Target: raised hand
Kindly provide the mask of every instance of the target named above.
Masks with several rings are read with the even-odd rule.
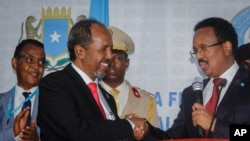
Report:
[[[24,129],[29,116],[30,111],[30,107],[26,107],[28,108],[23,109],[16,117],[14,121],[13,131],[14,135],[15,136],[19,135],[22,131],[22,129]]]
[[[25,141],[39,141],[39,137],[36,130],[36,121],[37,120],[33,119],[32,118],[30,126],[25,127],[22,131],[22,132],[20,136],[21,139]]]
[[[24,141],[39,141],[39,137],[36,130],[36,120],[34,119],[31,120],[31,122],[30,126],[26,126],[26,123],[28,119],[30,111],[30,109],[31,108],[27,107],[18,114],[15,119],[14,122],[13,130],[14,134],[15,137],[19,135],[20,139]]]

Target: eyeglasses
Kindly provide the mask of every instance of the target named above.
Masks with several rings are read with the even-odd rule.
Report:
[[[193,48],[194,49],[190,51],[190,54],[192,58],[195,58],[197,54],[197,53],[201,53],[201,51],[204,52],[206,52],[210,46],[211,47],[216,46],[224,43],[226,41],[220,41],[222,42],[218,42],[214,44],[210,45],[204,45],[198,48],[199,49]]]
[[[24,55],[17,56],[20,58],[24,58],[25,62],[29,64],[33,64],[37,63],[40,67],[45,67],[47,63],[45,59],[46,58],[42,58],[40,59],[35,57],[31,55],[26,54]]]

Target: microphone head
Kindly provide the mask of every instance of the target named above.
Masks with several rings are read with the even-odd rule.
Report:
[[[193,91],[199,90],[203,90],[203,82],[202,78],[198,77],[195,77],[194,82],[192,84]]]
[[[221,82],[220,86],[223,87],[226,85],[227,81],[226,79],[223,79]]]

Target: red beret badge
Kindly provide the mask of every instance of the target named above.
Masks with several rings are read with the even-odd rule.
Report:
[[[139,92],[138,91],[135,87],[132,87],[132,90],[135,96],[139,98],[141,97]]]

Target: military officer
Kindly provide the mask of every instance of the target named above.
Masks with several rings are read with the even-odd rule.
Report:
[[[133,86],[124,78],[126,70],[129,66],[130,59],[128,57],[134,50],[134,44],[130,36],[123,31],[116,27],[111,26],[109,29],[112,35],[113,43],[112,56],[112,60],[108,69],[106,75],[100,82],[101,86],[107,91],[112,94],[116,102],[118,113],[120,118],[124,118],[124,116],[130,113],[133,113],[141,117],[146,118],[153,126],[159,127],[159,122],[156,103],[155,99],[153,94],[137,87]]]

